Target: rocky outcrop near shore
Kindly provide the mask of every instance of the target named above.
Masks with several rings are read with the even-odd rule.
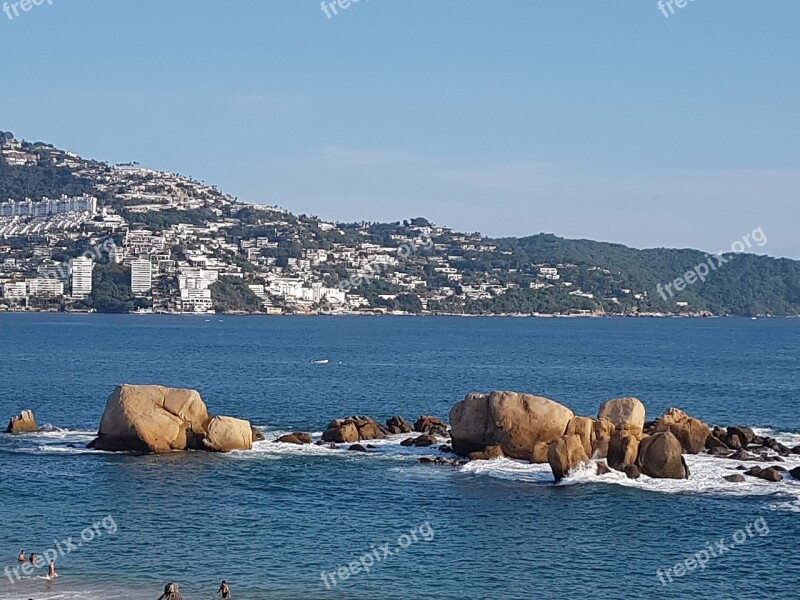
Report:
[[[12,417],[6,430],[6,433],[12,434],[35,433],[39,431],[39,429],[32,411],[28,410],[23,410],[19,416]]]
[[[454,406],[450,413],[452,445],[456,454],[466,456],[473,452],[482,452],[488,446],[499,446],[507,457],[530,460],[535,445],[539,443],[550,444],[563,436],[574,415],[570,409],[548,398],[507,391],[496,391],[489,394],[468,394],[465,399]]]
[[[108,398],[96,440],[91,444],[95,449],[109,451],[134,451],[152,453],[162,453],[177,450],[210,450],[222,452],[251,449],[254,437],[253,428],[249,422],[229,417],[212,417],[197,390],[172,388],[149,385],[119,385]]]

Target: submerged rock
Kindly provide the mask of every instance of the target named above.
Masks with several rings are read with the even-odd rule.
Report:
[[[730,474],[732,475],[727,475],[723,477],[723,479],[729,482],[733,482],[737,483],[745,481],[745,477],[739,474]]]
[[[400,445],[408,447],[410,446],[421,447],[427,447],[435,445],[439,442],[436,437],[432,435],[422,435],[415,438],[408,438],[402,441]]]
[[[309,433],[303,432],[295,432],[291,434],[284,435],[275,440],[276,443],[287,443],[299,445],[304,445],[313,443],[312,437]]]
[[[6,430],[6,433],[12,434],[31,433],[35,433],[39,431],[39,429],[32,411],[28,410],[23,410],[19,416],[12,417]]]
[[[505,457],[504,456],[502,449],[499,445],[494,446],[487,446],[483,451],[470,453],[468,456],[471,460],[488,460]]]
[[[782,481],[783,477],[779,471],[771,467],[765,468],[753,467],[745,472],[745,474],[762,479],[767,481],[778,482]]]
[[[568,424],[574,415],[570,409],[548,398],[506,391],[496,391],[489,394],[468,394],[465,399],[454,406],[450,413],[452,444],[455,452],[460,455],[482,451],[487,446],[499,445],[507,457],[529,459],[536,443],[551,443],[563,436]]]
[[[429,415],[419,416],[419,418],[414,424],[414,431],[421,433],[446,437],[449,435],[447,425],[440,419]]]

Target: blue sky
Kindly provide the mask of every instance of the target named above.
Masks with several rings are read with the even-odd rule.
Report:
[[[422,215],[438,223],[495,236],[547,232],[641,246],[695,247],[710,251],[727,250],[734,241],[761,226],[769,241],[759,252],[800,259],[800,41],[800,1],[692,0],[665,19],[655,0],[586,1],[582,0],[362,0],[328,19],[317,0],[50,0],[12,19],[0,12],[1,82],[0,127],[31,141],[43,140],[107,162],[134,161],[215,183],[238,198],[338,220],[395,220]]]

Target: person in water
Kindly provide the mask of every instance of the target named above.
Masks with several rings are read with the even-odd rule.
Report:
[[[26,562],[27,559],[26,554],[24,549],[20,551],[18,558],[18,562]]]
[[[230,598],[230,589],[228,585],[224,579],[220,585],[218,592],[222,599],[226,599]]]
[[[55,568],[55,561],[56,560],[52,559],[49,564],[48,571],[48,580],[52,580],[58,577],[58,575]]]
[[[31,564],[35,565],[38,559],[38,556],[34,553],[32,552],[30,555],[29,559]]]

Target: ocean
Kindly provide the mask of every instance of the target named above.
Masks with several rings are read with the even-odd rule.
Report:
[[[747,424],[792,446],[800,444],[800,319],[594,319],[399,317],[200,317],[39,314],[1,314],[0,319],[0,419],[31,408],[46,432],[19,436],[0,435],[0,585],[0,599],[157,599],[168,581],[178,582],[186,600],[214,598],[221,579],[229,582],[235,600],[565,599],[582,598],[800,598],[800,480],[771,483],[752,478],[741,484],[722,480],[738,463],[706,456],[689,456],[690,480],[629,480],[617,472],[599,478],[592,470],[579,471],[555,486],[548,466],[503,459],[475,462],[460,468],[421,464],[419,457],[440,455],[436,448],[403,448],[400,435],[378,442],[371,454],[272,443],[283,432],[306,431],[319,435],[331,419],[364,413],[382,421],[398,413],[412,421],[426,413],[446,419],[451,407],[469,392],[505,389],[545,395],[584,415],[595,416],[602,401],[632,395],[643,400],[651,420],[673,405],[713,425]],[[223,455],[195,452],[153,456],[102,453],[84,449],[95,433],[108,396],[120,382],[198,388],[212,413],[248,418],[268,436],[251,451]],[[46,581],[44,568],[16,578],[17,553],[61,547],[56,582]],[[785,468],[800,466],[800,456],[786,458]]]

